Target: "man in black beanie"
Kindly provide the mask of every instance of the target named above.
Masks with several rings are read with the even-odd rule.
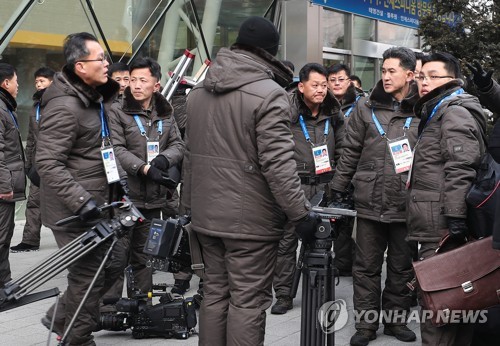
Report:
[[[291,71],[275,58],[279,44],[279,33],[270,21],[259,17],[251,17],[242,24],[236,42],[230,49],[222,48],[208,71],[206,78],[190,92],[187,103],[186,148],[183,171],[184,177],[183,206],[191,212],[193,233],[198,237],[204,264],[204,297],[200,312],[199,345],[264,345],[266,311],[272,301],[272,282],[279,242],[287,219],[296,224],[296,232],[305,239],[316,227],[319,217],[309,210],[310,206],[301,189],[301,183],[294,158],[293,138],[290,130],[291,108],[284,88],[292,81]]]

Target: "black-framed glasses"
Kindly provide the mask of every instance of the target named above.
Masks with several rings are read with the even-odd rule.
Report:
[[[102,63],[103,65],[107,60],[108,59],[104,56],[96,59],[84,59],[76,61],[77,62],[93,62],[98,61]]]
[[[447,78],[455,78],[451,76],[429,76],[421,75],[419,76],[415,76],[415,80],[418,82],[423,82],[424,80],[433,81],[437,81],[438,79]]]

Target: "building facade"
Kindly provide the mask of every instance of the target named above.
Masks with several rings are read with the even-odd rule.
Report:
[[[100,39],[112,62],[123,61],[128,63],[139,56],[150,56],[158,60],[163,70],[163,83],[168,79],[168,71],[173,71],[186,48],[196,55],[186,75],[194,75],[206,59],[212,58],[220,48],[229,46],[235,41],[240,23],[246,18],[253,15],[267,16],[280,28],[281,36],[280,58],[292,61],[296,67],[296,73],[306,62],[318,62],[328,66],[336,62],[342,62],[350,66],[353,73],[362,79],[364,88],[369,90],[380,77],[380,61],[383,51],[392,46],[405,46],[418,50],[422,45],[417,35],[418,17],[430,12],[429,0],[183,0],[2,0],[2,9],[0,13],[0,60],[14,65],[17,69],[20,87],[18,98],[21,132],[26,139],[32,95],[35,91],[33,74],[40,66],[47,66],[57,71],[61,69],[63,63],[62,46],[64,37],[73,32],[88,31]]]

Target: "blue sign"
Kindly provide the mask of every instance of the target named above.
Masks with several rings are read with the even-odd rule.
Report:
[[[426,16],[434,12],[431,0],[312,0],[312,3],[333,9],[349,12],[354,14],[409,27],[418,28],[419,24],[419,18]],[[438,16],[437,20],[452,24],[457,20],[452,13],[447,16]]]

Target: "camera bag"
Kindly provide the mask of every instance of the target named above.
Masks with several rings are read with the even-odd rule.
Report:
[[[415,261],[413,265],[423,301],[424,308],[432,312],[431,320],[434,325],[439,326],[447,324],[453,316],[453,311],[463,311],[482,310],[500,303],[500,250],[492,249],[492,236],[475,241],[469,242],[462,246],[443,253],[438,253],[421,261]]]

